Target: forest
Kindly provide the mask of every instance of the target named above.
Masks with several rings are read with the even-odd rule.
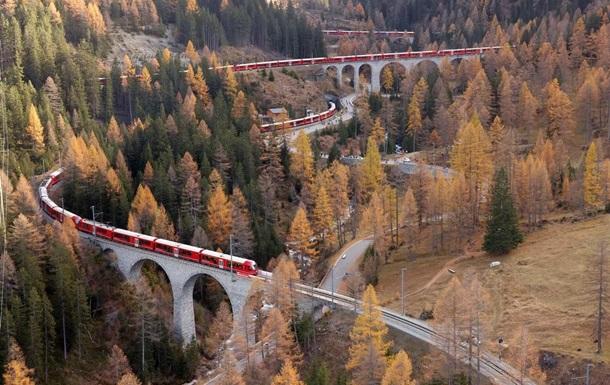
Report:
[[[595,215],[610,209],[610,7],[602,1],[486,1],[332,1],[314,6],[371,28],[408,29],[417,32],[410,50],[497,44],[505,48],[478,59],[420,65],[409,71],[388,65],[382,74],[383,93],[359,96],[357,120],[288,143],[279,132],[265,136],[258,127],[259,102],[251,92],[272,74],[241,75],[213,68],[223,63],[222,47],[251,45],[289,57],[324,56],[327,50],[321,31],[324,20],[311,21],[306,11],[289,2],[282,8],[260,0],[186,1],[3,1],[0,5],[0,121],[7,130],[3,143],[11,151],[0,175],[8,209],[0,224],[5,232],[0,309],[0,364],[5,370],[3,384],[13,384],[18,375],[41,384],[86,383],[117,384],[186,382],[232,356],[223,353],[226,323],[232,318],[219,289],[207,281],[195,295],[215,300],[197,304],[198,320],[209,326],[184,350],[171,332],[171,292],[161,273],[150,265],[136,284],[124,281],[112,265],[113,257],[78,241],[74,227],[46,225],[39,211],[35,189],[40,175],[61,165],[67,172],[62,195],[55,200],[83,217],[89,217],[92,204],[101,214],[100,222],[216,250],[228,251],[231,234],[233,252],[278,273],[274,291],[254,291],[248,314],[258,313],[264,300],[278,306],[257,324],[244,326],[255,330],[256,340],[288,341],[240,381],[259,385],[263,383],[294,384],[298,369],[330,370],[310,363],[315,351],[306,337],[314,329],[309,319],[299,313],[288,288],[293,279],[317,283],[326,270],[329,256],[345,243],[364,234],[374,234],[373,247],[349,289],[375,306],[374,291],[364,285],[377,283],[379,269],[400,245],[416,245],[421,231],[433,232],[433,249],[455,251],[487,231],[483,247],[492,254],[508,252],[556,211]],[[378,383],[393,384],[383,373],[410,373],[407,355],[391,348],[373,310],[355,322],[349,363],[330,374],[307,374],[306,384]],[[108,67],[101,64],[112,44],[107,31],[113,27],[159,35],[174,27],[183,53],[162,49],[149,61],[132,60],[128,54]],[[434,177],[423,165],[406,179],[381,164],[381,158],[395,151],[396,146],[427,153],[427,163],[452,167],[451,178]],[[391,42],[341,39],[338,49],[344,53],[389,51]],[[512,224],[511,238],[487,230],[507,216]],[[460,376],[456,366],[433,379],[444,384]],[[364,156],[359,166],[346,166],[338,158],[351,154]],[[378,327],[376,340],[366,340],[362,323]],[[247,336],[241,339],[239,353],[252,348]],[[507,201],[515,210],[501,211]]]

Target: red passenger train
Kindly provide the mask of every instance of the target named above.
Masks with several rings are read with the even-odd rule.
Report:
[[[336,112],[336,106],[333,102],[329,102],[329,109],[319,114],[287,121],[267,124],[261,125],[260,132],[267,132],[284,129],[292,129],[326,120],[334,116]]]
[[[338,64],[352,62],[403,59],[444,57],[470,55],[479,55],[489,51],[496,51],[502,48],[501,46],[491,46],[489,47],[483,47],[456,49],[421,51],[402,52],[358,55],[326,57],[291,59],[240,64],[215,67],[210,69],[222,69],[231,68],[236,72],[250,71],[297,66],[317,65]]]
[[[63,169],[59,169],[50,174],[48,178],[43,181],[39,188],[39,199],[42,210],[52,219],[63,223],[66,218],[73,221],[78,231],[120,244],[190,261],[225,270],[231,270],[231,263],[236,274],[244,276],[253,276],[258,274],[258,268],[255,261],[196,247],[122,229],[110,226],[83,218],[57,205],[49,198],[48,189],[54,186],[60,181]]]

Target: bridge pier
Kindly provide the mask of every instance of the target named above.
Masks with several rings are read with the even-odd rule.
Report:
[[[254,279],[235,275],[227,271],[172,257],[157,254],[144,250],[122,245],[81,233],[81,237],[87,238],[97,244],[104,250],[112,250],[116,256],[115,264],[118,270],[122,273],[126,280],[133,282],[141,276],[141,269],[145,261],[152,261],[162,269],[168,277],[172,291],[173,301],[173,331],[176,336],[185,345],[191,342],[196,335],[193,299],[194,285],[199,277],[208,276],[217,281],[226,293],[229,299],[234,321],[240,318]]]

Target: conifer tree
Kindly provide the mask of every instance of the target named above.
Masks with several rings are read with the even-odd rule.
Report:
[[[547,138],[554,138],[556,135],[563,136],[572,134],[575,126],[574,111],[573,105],[568,95],[561,90],[557,79],[554,79],[546,86],[547,100],[545,107],[547,116]]]
[[[383,70],[381,75],[382,77],[382,85],[385,92],[389,94],[393,91],[394,85],[394,77],[393,72],[391,66],[386,66]]]
[[[518,223],[518,218],[514,207],[508,179],[505,169],[501,168],[496,174],[492,191],[491,210],[484,241],[483,247],[488,253],[495,254],[505,254],[517,246],[523,239]]]
[[[252,222],[250,212],[245,198],[239,187],[236,187],[231,198],[232,206],[232,220],[233,242],[233,254],[246,258],[248,258],[253,254],[254,248],[254,236],[251,224]]]
[[[294,291],[294,284],[299,278],[299,273],[292,259],[290,259],[284,256],[279,258],[279,262],[273,271],[273,275],[271,281],[271,285],[268,286],[267,295],[268,302],[274,304],[282,313],[286,319],[292,319],[294,315],[294,311],[296,306]]]
[[[117,385],[141,385],[141,383],[137,377],[132,373],[131,372],[122,376]]]
[[[381,385],[415,385],[415,382],[412,378],[412,374],[413,370],[411,361],[408,355],[401,349],[392,360],[387,368],[382,380]]]
[[[293,334],[291,332],[288,323],[282,315],[279,309],[273,307],[263,325],[262,332],[263,340],[269,344],[266,345],[274,348],[265,353],[265,361],[270,369],[276,371],[280,368],[281,363],[287,360],[294,362],[300,362],[301,356]]]
[[[39,118],[37,111],[35,106],[31,104],[28,109],[28,123],[25,129],[27,144],[33,151],[35,155],[41,155],[44,151],[45,146],[44,143],[44,129]]]
[[[123,139],[122,133],[116,120],[114,116],[112,116],[108,125],[106,135],[107,139],[112,143],[118,144],[122,143]]]
[[[313,213],[312,217],[313,227],[316,233],[324,241],[331,243],[334,241],[334,234],[330,232],[333,222],[333,214],[328,194],[323,182],[318,184],[318,188],[315,195]]]
[[[297,372],[290,360],[286,360],[283,364],[280,373],[273,378],[271,385],[305,385],[304,381],[301,381]]]
[[[293,249],[297,251],[302,259],[302,264],[304,261],[304,257],[315,259],[318,253],[311,239],[313,236],[313,232],[303,207],[299,207],[292,221],[287,239]]]
[[[472,226],[475,226],[479,220],[479,214],[480,208],[485,191],[493,170],[493,165],[491,155],[491,145],[488,137],[478,117],[474,115],[471,120],[467,123],[458,131],[451,154],[451,165],[456,171],[464,173],[468,186],[468,194],[467,201],[470,202],[470,209],[472,216]]]
[[[131,209],[128,216],[128,229],[132,231],[141,232],[148,234],[150,234],[155,221],[155,217],[158,210],[158,205],[149,187],[145,185],[141,184],[137,190],[131,205]]]
[[[246,384],[242,376],[239,372],[237,362],[231,350],[228,349],[224,352],[220,367],[219,380],[218,385],[244,385]]]
[[[367,152],[359,168],[359,186],[361,193],[361,202],[368,202],[373,193],[379,189],[384,177],[383,168],[381,162],[381,157],[377,148],[377,144],[373,138],[369,137],[367,144]]]
[[[381,123],[381,119],[377,118],[374,122],[373,126],[371,129],[369,137],[373,139],[377,144],[384,143],[385,139],[385,130]]]
[[[3,375],[3,381],[4,385],[35,385],[33,378],[33,370],[27,367],[25,361],[23,354],[16,342],[12,341],[10,342],[8,362],[5,367]]]
[[[212,243],[217,247],[219,247],[224,250],[228,250],[227,245],[228,247],[229,236],[232,232],[232,205],[230,201],[227,197],[222,187],[219,184],[212,192],[207,204],[208,222],[207,227]]]
[[[230,67],[228,67],[225,73],[224,82],[223,81],[224,92],[227,97],[229,101],[233,101],[236,97],[238,92],[238,85],[233,69]]]
[[[197,52],[191,40],[190,39],[187,43],[185,50],[185,55],[190,59],[191,63],[198,64],[200,60],[199,54]]]
[[[294,153],[291,154],[290,161],[290,173],[305,187],[309,187],[313,184],[314,172],[314,160],[310,140],[308,135],[301,131],[297,137],[294,146]]]
[[[388,329],[382,319],[377,297],[374,288],[369,284],[363,293],[362,302],[362,313],[358,316],[350,333],[350,337],[351,345],[349,351],[349,359],[346,365],[347,370],[352,371],[352,380],[354,384],[361,385],[365,385],[371,383],[379,383],[381,381],[386,364],[384,356],[385,353],[391,345],[386,339]]]

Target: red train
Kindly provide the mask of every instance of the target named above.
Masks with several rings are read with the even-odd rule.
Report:
[[[398,59],[427,58],[445,57],[469,55],[478,55],[490,51],[494,51],[503,48],[500,46],[484,47],[423,51],[401,52],[344,56],[292,59],[240,64],[216,67],[215,69],[225,69],[230,67],[236,72],[250,71],[297,66],[335,64],[354,62]]]
[[[336,112],[336,107],[333,102],[329,102],[329,109],[319,114],[287,121],[267,124],[261,125],[261,132],[268,132],[283,129],[292,129],[303,126],[323,121],[328,119],[334,116]]]
[[[341,37],[342,36],[368,36],[371,31],[363,30],[322,30],[323,34],[329,36]],[[415,32],[409,31],[372,31],[374,35],[378,36],[391,37],[401,37],[406,36],[413,37],[415,34]]]
[[[85,219],[56,205],[48,196],[48,189],[54,186],[60,181],[63,169],[59,169],[51,174],[39,187],[39,199],[42,210],[52,219],[63,223],[66,218],[73,221],[78,231],[117,243],[198,263],[225,270],[231,270],[231,261],[234,273],[244,276],[252,276],[257,275],[259,271],[255,261],[196,247],[122,229]]]

